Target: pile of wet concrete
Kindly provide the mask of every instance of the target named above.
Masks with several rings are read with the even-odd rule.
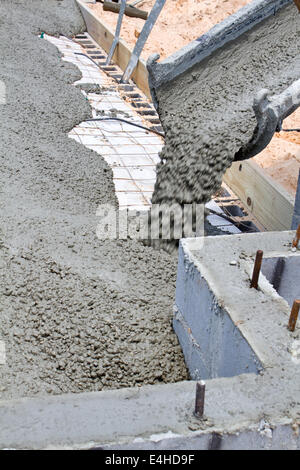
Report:
[[[117,206],[111,170],[102,157],[67,137],[68,131],[91,115],[90,107],[79,89],[71,85],[81,77],[77,68],[61,60],[60,54],[54,46],[39,38],[39,33],[74,35],[86,29],[74,0],[29,0],[21,4],[16,1],[2,1],[0,5],[0,37],[2,45],[0,55],[0,79],[5,83],[7,103],[1,106],[0,177],[1,198],[0,219],[1,223],[0,250],[0,338],[6,346],[6,365],[0,365],[0,399],[48,393],[79,392],[178,381],[188,378],[182,352],[171,325],[176,273],[176,258],[132,240],[100,241],[96,235],[97,220],[96,213],[99,204],[108,203]]]

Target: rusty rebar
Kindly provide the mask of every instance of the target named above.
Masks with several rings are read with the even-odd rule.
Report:
[[[298,9],[300,13],[300,0],[294,0],[294,2],[298,8]]]
[[[206,386],[204,381],[197,382],[196,387],[196,388],[195,409],[194,414],[196,417],[201,419],[203,417],[204,411],[205,391],[205,386]]]
[[[297,248],[299,243],[300,237],[300,224],[299,224],[297,229],[296,231],[296,235],[292,243],[292,246],[295,248]]]
[[[293,332],[295,329],[298,317],[300,306],[300,299],[298,299],[294,301],[290,316],[289,320],[288,329]]]
[[[263,252],[262,250],[258,250],[256,254],[256,257],[253,272],[252,278],[250,286],[252,288],[258,289],[258,282],[261,268],[263,256]]]

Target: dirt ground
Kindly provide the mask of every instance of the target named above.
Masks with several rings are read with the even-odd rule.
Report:
[[[159,52],[162,60],[208,31],[212,27],[250,2],[250,0],[167,0],[165,5],[155,25],[142,53],[142,57],[146,60],[150,54]],[[300,164],[300,134],[296,132],[290,133],[282,132],[276,134],[267,148],[254,158],[257,164],[265,170],[267,174],[283,186],[293,197],[296,191]],[[137,39],[137,35],[141,30],[144,24],[143,20],[125,16],[123,20],[121,36],[132,49]],[[104,11],[101,3],[89,6],[104,22],[114,30],[117,22],[118,17],[115,13]],[[300,128],[300,111],[298,110],[284,122],[284,128]],[[150,11],[156,0],[146,0],[137,5],[142,10]]]
[[[250,2],[250,0],[167,0],[165,5],[154,27],[142,53],[142,57],[146,60],[151,53],[159,53],[162,59],[170,55],[206,32],[216,24],[235,12],[240,8]],[[144,20],[124,16],[122,25],[121,36],[129,46],[133,47],[137,39],[136,35],[141,32],[144,24]],[[104,11],[101,3],[88,5],[109,26],[114,30],[116,26],[118,17],[115,13]],[[138,8],[150,12],[156,0],[146,0],[137,5]]]

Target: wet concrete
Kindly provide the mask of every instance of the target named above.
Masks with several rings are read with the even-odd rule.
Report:
[[[218,446],[222,449],[294,449],[300,446],[300,403],[299,399],[300,333],[299,322],[295,332],[286,329],[291,308],[261,273],[258,290],[249,288],[256,251],[259,246],[267,256],[299,258],[299,250],[295,253],[290,250],[295,232],[267,232],[221,237],[209,237],[183,240],[181,244],[182,254],[179,278],[185,277],[185,286],[179,286],[175,302],[182,312],[191,312],[191,291],[199,280],[195,275],[196,270],[201,276],[201,283],[207,285],[212,293],[211,300],[215,307],[208,300],[204,289],[193,306],[198,309],[198,321],[188,322],[194,336],[200,324],[209,326],[209,309],[220,306],[220,322],[225,313],[232,321],[236,330],[251,347],[263,366],[259,374],[249,373],[231,377],[217,377],[206,380],[204,419],[199,421],[193,414],[195,407],[195,382],[191,381],[118,390],[109,390],[93,393],[71,394],[0,401],[0,448],[28,448],[32,449],[55,448],[164,449],[206,449]],[[237,352],[234,358],[226,354],[227,346],[233,346],[230,342],[216,349],[213,344],[219,341],[219,323],[212,325],[213,336],[209,330],[202,331],[201,350],[209,355],[210,350],[226,360],[229,367],[240,359]],[[206,311],[199,309],[200,304],[209,307]]]
[[[91,116],[91,110],[81,91],[71,84],[81,78],[77,68],[63,61],[55,47],[38,37],[39,32],[70,35],[85,31],[85,26],[73,0],[32,0],[20,1],[2,0],[0,6],[0,79],[6,84],[7,104],[1,105],[0,176],[1,199],[0,218],[0,268],[0,339],[5,342],[7,363],[0,366],[0,399],[67,392],[96,391],[106,389],[186,380],[187,373],[180,347],[171,326],[177,259],[134,241],[99,241],[96,236],[97,218],[95,214],[99,203],[117,205],[110,168],[100,156],[67,137],[68,132],[77,124]]]
[[[253,100],[259,90],[269,88],[272,94],[280,93],[299,77],[300,69],[300,43],[299,39],[300,21],[297,7],[293,3],[282,9],[238,38],[232,41],[172,81],[160,85],[155,90],[159,113],[166,136],[166,144],[161,154],[161,162],[158,166],[157,179],[152,203],[169,203],[175,201],[179,203],[206,202],[219,187],[225,170],[230,166],[237,151],[250,141],[256,126],[256,119],[252,108]],[[155,71],[159,79],[159,66],[150,65]],[[165,62],[166,71],[168,65],[172,64],[172,56]],[[174,62],[179,61],[180,52],[174,55]],[[164,61],[160,65],[163,70]]]

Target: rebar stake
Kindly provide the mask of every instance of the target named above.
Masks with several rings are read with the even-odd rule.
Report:
[[[258,289],[258,283],[261,267],[263,256],[263,252],[262,250],[258,250],[256,254],[256,257],[253,272],[252,279],[250,287],[253,288]]]
[[[196,389],[195,409],[194,414],[197,418],[202,419],[203,417],[204,409],[205,391],[205,387],[206,385],[204,381],[197,382]]]
[[[300,0],[294,0],[294,2],[298,8],[298,9],[300,13]]]
[[[300,237],[300,224],[299,224],[297,229],[296,231],[296,235],[292,243],[293,248],[297,248],[299,243]]]
[[[288,329],[293,332],[295,329],[298,317],[300,306],[300,300],[298,299],[294,301],[290,316],[289,320]]]

